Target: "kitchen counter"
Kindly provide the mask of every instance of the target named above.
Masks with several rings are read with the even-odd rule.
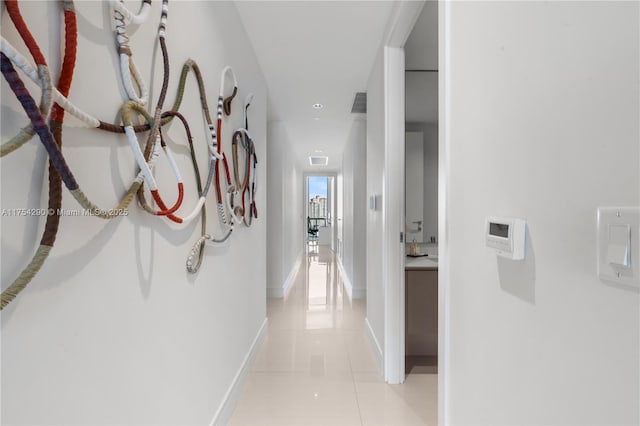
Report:
[[[422,257],[414,257],[406,256],[405,261],[405,270],[438,270],[438,258],[426,256]]]

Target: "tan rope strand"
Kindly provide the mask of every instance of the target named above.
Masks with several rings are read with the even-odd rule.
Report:
[[[73,196],[82,207],[90,211],[92,215],[105,219],[111,219],[122,215],[122,211],[128,207],[139,189],[142,183],[136,180],[129,188],[120,202],[114,209],[106,210],[102,210],[90,201],[82,191],[83,190],[78,189],[70,191]]]
[[[48,256],[52,248],[51,246],[44,245],[40,245],[30,263],[9,287],[2,292],[0,309],[2,309],[17,297],[17,296],[29,283],[41,268]]]
[[[12,138],[8,141],[4,143],[0,146],[0,157],[7,155],[16,150],[22,146],[27,142],[32,139],[35,134],[34,128],[30,125],[20,129],[17,135]]]

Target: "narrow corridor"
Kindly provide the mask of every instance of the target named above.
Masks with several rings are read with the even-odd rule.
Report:
[[[364,322],[366,307],[364,300],[349,300],[343,286],[334,253],[325,246],[309,246],[293,286],[285,299],[269,299],[267,309],[269,328],[230,423],[234,425],[413,425],[437,423],[437,374],[410,374],[404,385],[387,385],[381,377],[367,339]]]

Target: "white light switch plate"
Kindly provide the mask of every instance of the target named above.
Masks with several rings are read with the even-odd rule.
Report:
[[[600,279],[614,283],[632,286],[640,288],[640,207],[599,207],[597,221],[597,272]]]

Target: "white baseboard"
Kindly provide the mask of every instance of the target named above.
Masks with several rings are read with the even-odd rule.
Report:
[[[353,298],[353,285],[350,279],[347,274],[343,264],[342,261],[339,256],[336,255],[336,259],[337,261],[338,267],[342,280],[344,284],[345,290],[350,300],[354,299]]]
[[[284,282],[281,287],[273,288],[267,288],[267,298],[283,298],[287,295],[295,280],[295,278],[302,263],[303,253],[301,250],[293,266]]]
[[[236,406],[247,377],[250,371],[258,351],[266,334],[267,328],[267,321],[266,317],[263,323],[246,355],[230,386],[227,391],[223,400],[210,423],[212,426],[217,425],[227,425]]]
[[[354,289],[353,284],[347,274],[341,259],[337,256],[336,256],[338,267],[340,273],[348,296],[350,300],[357,299],[366,299],[366,289]]]
[[[384,376],[384,367],[383,354],[382,349],[377,339],[367,318],[365,318],[366,332],[368,339],[370,345],[374,353],[374,356],[380,373]]]

